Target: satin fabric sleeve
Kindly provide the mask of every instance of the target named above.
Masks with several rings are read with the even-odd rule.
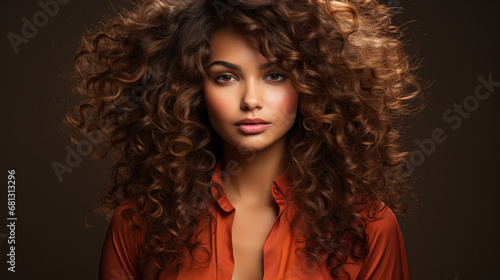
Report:
[[[131,224],[123,218],[122,211],[130,207],[131,206],[123,205],[117,208],[111,220],[104,243],[101,255],[99,273],[99,279],[103,280],[130,279],[138,279],[139,259],[139,245],[142,241],[142,230],[133,229]]]
[[[380,214],[381,218],[373,222],[368,222],[366,230],[368,236],[370,247],[368,255],[364,261],[360,272],[357,278],[359,280],[377,279],[378,280],[409,280],[410,276],[406,252],[403,237],[396,218],[393,212],[387,206]]]

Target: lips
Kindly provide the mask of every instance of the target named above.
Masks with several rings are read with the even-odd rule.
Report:
[[[259,118],[246,118],[242,120],[241,120],[234,125],[250,125],[265,124],[269,124],[269,122],[267,122]]]
[[[247,118],[240,121],[235,124],[238,128],[239,131],[244,134],[257,134],[262,132],[268,127],[270,123],[263,120],[259,118],[255,118],[251,119],[252,118]]]

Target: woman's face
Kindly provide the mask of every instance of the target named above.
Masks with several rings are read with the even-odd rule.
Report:
[[[211,41],[212,50],[207,69],[207,78],[204,84],[204,97],[206,102],[209,119],[214,129],[221,137],[225,144],[229,144],[238,149],[246,151],[259,151],[285,141],[285,135],[293,125],[297,112],[298,94],[287,77],[286,73],[279,71],[277,67],[270,63],[242,36],[233,32],[223,30],[215,33]]]

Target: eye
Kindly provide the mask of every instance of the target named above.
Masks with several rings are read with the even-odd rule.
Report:
[[[218,75],[215,79],[216,82],[221,83],[227,83],[232,82],[238,79],[235,78],[235,77],[229,74],[221,74],[223,75]]]
[[[279,73],[273,73],[269,74],[266,78],[267,79],[274,82],[279,82],[284,80],[285,78],[285,76]]]

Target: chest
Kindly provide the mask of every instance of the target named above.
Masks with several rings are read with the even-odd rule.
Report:
[[[204,244],[211,258],[207,259],[207,254],[200,250],[194,251],[196,262],[192,261],[186,264],[175,277],[171,277],[166,274],[160,279],[185,280],[199,279],[214,280],[257,280],[296,279],[300,280],[313,279],[330,279],[329,270],[322,266],[310,263],[301,258],[297,251],[302,244],[296,241],[297,236],[290,228],[290,220],[294,213],[295,209],[280,205],[279,211],[273,211],[269,209],[243,209],[236,205],[229,211],[219,211],[214,213],[215,221],[201,233],[198,239]],[[352,279],[356,279],[356,274],[350,274]]]
[[[235,208],[235,214],[231,231],[234,263],[233,280],[255,280],[262,279],[263,275],[263,250],[265,241],[277,218],[277,209],[272,207],[239,206]]]

